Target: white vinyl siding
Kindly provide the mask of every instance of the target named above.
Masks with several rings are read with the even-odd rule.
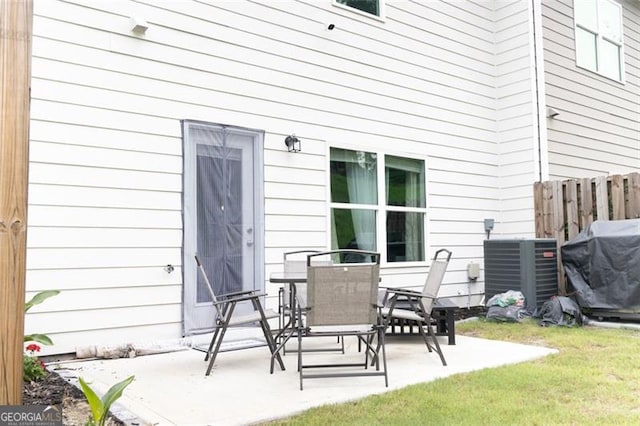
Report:
[[[533,217],[532,184],[540,178],[536,167],[538,146],[538,126],[536,120],[536,92],[532,11],[529,2],[496,2],[496,76],[497,106],[496,117],[499,160],[496,172],[499,188],[499,209],[485,217],[497,219],[493,234],[505,237],[530,237],[534,235]]]
[[[629,173],[640,169],[640,61],[640,3],[634,0],[619,1],[622,7],[625,80],[623,84],[576,66],[575,62],[573,4],[571,0],[543,2],[543,10],[546,104],[561,113],[556,117],[547,120],[549,153],[549,178],[553,180]]]
[[[525,75],[530,64],[521,27],[526,24],[520,2],[384,2],[384,21],[363,16],[327,1],[130,1],[51,0],[34,2],[29,219],[27,259],[27,294],[55,287],[63,292],[39,306],[27,317],[27,332],[48,332],[57,344],[53,351],[67,351],[81,345],[181,337],[182,157],[180,119],[191,119],[264,130],[265,276],[282,268],[282,252],[298,249],[326,249],[331,244],[328,227],[327,145],[345,140],[377,152],[392,147],[398,155],[430,159],[427,174],[427,258],[443,246],[454,252],[440,294],[467,304],[467,263],[482,260],[483,218],[497,217],[495,233],[529,230],[525,192],[532,172],[523,158],[533,158],[531,124],[526,124],[531,90]],[[426,267],[388,267],[382,272],[384,285],[421,285]],[[144,36],[132,34],[129,22],[131,15],[147,20],[149,28]],[[302,153],[288,153],[283,139],[293,132],[302,140]],[[482,280],[471,286],[471,305],[482,301]],[[275,306],[278,286],[266,284],[267,306]],[[626,68],[631,71],[628,83],[637,82],[637,61]],[[177,269],[169,275],[163,268],[172,263]]]

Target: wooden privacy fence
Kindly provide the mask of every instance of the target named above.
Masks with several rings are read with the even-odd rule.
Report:
[[[619,220],[640,218],[640,173],[632,173],[625,175],[616,175],[559,181],[538,182],[534,184],[535,229],[537,238],[553,238],[557,240],[558,248],[559,294],[566,295],[566,283],[561,261],[560,247],[563,243],[572,239],[595,220]]]

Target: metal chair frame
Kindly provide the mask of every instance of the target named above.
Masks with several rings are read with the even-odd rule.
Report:
[[[264,311],[260,299],[264,294],[253,291],[244,291],[225,294],[217,297],[212,286],[197,255],[196,254],[195,259],[199,269],[201,272],[211,297],[216,314],[216,328],[206,353],[205,360],[209,362],[205,375],[210,375],[212,369],[226,332],[229,326],[258,323],[261,327],[269,349],[271,353],[277,360],[282,370],[285,370],[284,364],[279,354],[276,350],[276,344],[269,325],[268,319],[279,317],[278,313],[270,309]],[[237,304],[245,301],[251,301],[255,312],[234,316],[234,311]]]
[[[298,366],[301,391],[305,379],[364,376],[384,376],[388,388],[386,356],[384,345],[384,326],[377,300],[380,260],[380,253],[358,250],[335,250],[307,255],[307,306],[297,306],[298,322]],[[365,344],[364,362],[359,363],[304,364],[302,342],[306,337],[325,337],[327,336],[356,336],[359,342]],[[313,259],[321,255],[339,258],[349,254],[369,256],[374,260],[370,263],[342,263],[327,265],[314,265]],[[308,372],[315,369],[331,368],[351,367],[350,371],[316,372]],[[370,355],[376,371],[368,370]],[[378,345],[375,349],[371,343],[374,337],[378,337]],[[361,367],[364,371],[354,371],[353,367]],[[380,364],[380,353],[382,353],[382,370]]]
[[[443,365],[447,365],[444,355],[438,341],[432,325],[431,311],[452,254],[448,249],[441,249],[436,252],[422,291],[398,288],[387,288],[382,303],[383,309],[381,310],[386,330],[393,318],[397,318],[417,322],[418,330],[424,341],[429,352],[435,351],[439,356]],[[438,257],[442,253],[446,253],[446,259]]]

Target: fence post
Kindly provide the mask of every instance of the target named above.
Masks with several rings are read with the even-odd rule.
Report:
[[[593,222],[593,201],[592,180],[589,178],[584,178],[579,180],[580,184],[580,206],[579,210],[580,220],[580,225],[579,230],[585,229],[587,226]]]
[[[621,220],[625,219],[625,203],[624,184],[624,180],[622,175],[614,175],[610,177],[611,185],[611,192],[610,196],[612,208],[612,220]]]
[[[32,16],[32,0],[0,0],[0,405],[21,405],[23,388],[23,350],[24,322],[27,196],[28,140],[30,96]]]
[[[595,177],[596,201],[596,208],[597,220],[609,220],[608,196],[607,183],[607,177],[603,176]]]
[[[640,173],[632,173],[627,175],[629,203],[628,218],[640,218]]]
[[[577,180],[570,180],[565,183],[566,191],[566,201],[567,223],[567,238],[570,240],[577,236],[579,232],[578,198]]]

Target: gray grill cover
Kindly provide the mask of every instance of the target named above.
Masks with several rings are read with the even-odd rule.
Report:
[[[576,292],[576,299],[581,308],[588,312],[592,309],[614,311],[625,313],[640,313],[640,219],[613,221],[595,221],[584,230],[575,238],[561,246],[562,261],[569,283]]]

